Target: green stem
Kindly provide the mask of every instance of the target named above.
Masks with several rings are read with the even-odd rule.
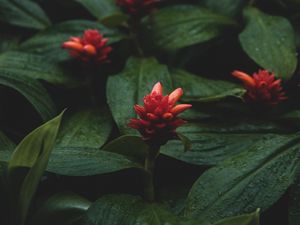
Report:
[[[147,174],[145,178],[144,189],[144,196],[147,201],[152,202],[155,200],[155,195],[154,182],[154,178],[155,160],[159,152],[159,148],[150,148],[149,154],[147,155],[145,159],[145,163],[144,167],[147,172]]]
[[[130,31],[130,35],[134,49],[135,49],[137,55],[139,56],[143,56],[144,54],[144,53],[140,45],[138,38],[138,29],[140,24],[140,20],[139,19],[137,20],[131,20],[129,23]]]

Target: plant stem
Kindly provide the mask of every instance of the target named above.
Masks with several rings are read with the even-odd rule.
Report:
[[[159,148],[150,148],[149,154],[147,155],[145,159],[145,163],[144,167],[147,172],[148,172],[146,178],[145,176],[144,189],[144,196],[147,201],[152,202],[155,200],[154,180],[153,177],[154,179],[155,160],[159,152]]]
[[[137,55],[139,56],[143,56],[144,54],[144,53],[140,45],[138,38],[138,30],[140,23],[140,19],[136,19],[138,20],[133,20],[129,22],[130,31],[130,35],[134,49]]]

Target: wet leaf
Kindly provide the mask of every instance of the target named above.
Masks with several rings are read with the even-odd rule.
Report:
[[[185,216],[202,221],[214,222],[223,218],[250,212],[258,208],[265,210],[277,201],[294,181],[295,177],[295,169],[299,166],[300,152],[298,151],[300,146],[300,139],[299,135],[281,135],[271,134],[265,136],[263,139],[257,142],[247,150],[239,154],[228,159],[204,173],[194,184],[188,196],[186,203]]]
[[[272,16],[262,12],[254,7],[247,7],[244,11],[244,16],[247,22],[246,27],[239,36],[240,42],[244,50],[252,60],[253,60],[261,67],[275,73],[277,77],[288,79],[292,76],[296,68],[297,64],[296,50],[294,32],[290,23],[286,18],[278,16]]]
[[[244,95],[245,91],[243,87],[236,85],[238,84],[231,83],[227,81],[217,80],[213,80],[194,75],[185,71],[181,70],[175,70],[171,72],[175,88],[176,87],[182,87],[184,91],[184,94],[182,98],[183,101],[187,102],[191,101],[202,102],[218,101],[230,96],[233,96],[241,98]]]
[[[189,5],[179,5],[177,6],[169,7],[159,10],[148,18],[142,25],[148,28],[147,33],[153,40],[154,44],[165,50],[174,50],[192,45],[194,44],[201,43],[208,41],[219,36],[225,28],[231,27],[235,25],[235,23],[232,19],[204,8],[197,7]]]
[[[43,29],[50,25],[51,23],[44,11],[42,10],[38,4],[30,0],[0,0],[0,21],[19,26],[24,27],[36,29]]]
[[[91,205],[90,201],[76,194],[72,193],[58,193],[51,197],[43,204],[39,208],[31,220],[30,224],[35,225],[41,225],[39,224],[48,225],[74,225],[81,219],[83,215]]]
[[[40,180],[47,166],[50,155],[53,148],[63,114],[62,112],[60,115],[49,121],[33,131],[20,142],[14,151],[8,164],[8,176],[10,183],[12,207],[12,215],[14,215],[14,222],[17,224],[24,225],[30,205],[37,188]],[[18,170],[23,168],[28,168],[29,170],[20,183],[20,177],[21,175]]]

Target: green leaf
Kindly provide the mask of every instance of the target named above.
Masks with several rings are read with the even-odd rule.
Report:
[[[134,159],[138,161],[143,163],[145,159],[146,154],[147,156],[149,146],[143,141],[141,137],[136,136],[124,135],[110,142],[101,149],[104,151],[112,152],[116,153],[129,157],[130,159]]]
[[[0,21],[19,26],[24,27],[36,29],[43,29],[50,25],[51,23],[48,18],[44,12],[37,3],[34,2],[30,0],[0,0]]]
[[[72,36],[82,36],[85,29],[98,29],[105,37],[109,38],[109,44],[115,43],[124,37],[117,31],[106,27],[99,23],[91,21],[85,20],[69,20],[51,27],[46,30],[39,33],[22,43],[20,47],[21,50],[39,54],[46,57],[48,59],[60,60],[64,60],[69,58],[68,52],[61,48],[62,43],[68,40]]]
[[[39,183],[41,177],[46,169],[48,161],[56,139],[63,113],[60,114],[60,115],[44,124],[33,131],[20,142],[13,153],[8,165],[8,174],[11,185],[16,184],[15,181],[19,176],[18,169],[23,168],[29,168],[29,170],[21,184],[17,186],[11,186],[13,199],[15,203],[12,214],[13,214],[17,224],[24,225],[30,205]]]
[[[299,150],[300,144],[300,139],[299,134],[293,135],[281,135],[272,134],[265,135],[263,139],[257,142],[246,151],[241,153],[226,160],[222,163],[202,174],[193,186],[188,196],[186,203],[185,215],[190,218],[198,219],[200,221],[214,222],[220,219],[245,213],[250,212],[258,208],[264,210],[273,205],[284,193],[293,182],[295,178],[295,170],[299,164],[300,154]]]
[[[21,52],[6,52],[0,55],[0,74],[5,73],[16,74],[17,76],[21,76],[30,79],[39,79],[47,81],[54,84],[63,84],[69,86],[73,86],[76,84],[78,85],[79,81],[73,76],[65,70],[59,65],[49,61],[43,57],[38,55]]]
[[[191,149],[192,145],[191,141],[184,135],[178,132],[177,131],[177,135],[180,140],[182,143],[184,147],[184,150],[185,152]]]
[[[72,225],[79,221],[83,215],[91,205],[91,202],[84,198],[76,194],[72,193],[58,193],[48,199],[37,211],[30,223],[32,225],[54,225],[52,224],[59,225]]]
[[[134,111],[133,106],[136,104],[142,104],[143,98],[146,95],[150,92],[154,84],[160,81],[164,87],[166,93],[170,92],[172,83],[170,75],[166,66],[160,64],[153,58],[130,58],[127,63],[123,71],[119,74],[115,76],[109,76],[107,84],[107,97],[109,106],[111,110],[113,116],[122,134],[127,134],[135,131],[127,126],[128,123],[131,118],[136,118],[136,114]]]
[[[83,109],[72,114],[65,119],[62,124],[62,128],[61,128],[57,138],[56,147],[63,148],[76,148],[80,147],[91,148],[100,148],[107,140],[112,130],[112,120],[111,116],[109,112],[106,108],[98,109],[100,108],[88,109]]]
[[[103,23],[107,25],[112,25],[112,26],[121,24],[121,23],[127,19],[127,16],[123,14],[117,6],[115,0],[102,0],[100,1],[96,0],[74,0],[77,2],[83,5],[92,15],[98,19]]]
[[[173,70],[172,73],[173,82],[175,87],[182,87],[184,91],[184,96],[183,94],[182,100],[187,102],[192,101],[197,101],[204,102],[215,101],[223,99],[230,96],[242,97],[245,92],[244,88],[232,83],[226,81],[218,80],[213,80],[194,75],[182,70]]]
[[[148,17],[143,26],[148,29],[147,33],[153,40],[157,46],[165,50],[174,50],[195,44],[205,42],[217,37],[221,34],[223,29],[235,25],[234,21],[226,16],[215,13],[205,8],[202,8],[189,5],[181,5],[179,6],[168,7],[160,10]]]
[[[7,51],[13,50],[17,48],[18,46],[19,41],[19,37],[15,35],[9,34],[9,32],[7,31],[2,31],[2,33],[0,39],[0,53]]]
[[[247,2],[244,0],[224,0],[220,1],[210,0],[205,0],[203,1],[205,6],[219,13],[229,16],[234,16],[239,13],[239,12],[245,4]]]
[[[110,195],[101,198],[94,203],[92,205],[88,210],[83,220],[82,225],[91,225],[95,224],[100,225],[115,225],[119,224],[134,225],[160,225],[165,224],[176,225],[180,225],[178,218],[161,205],[154,203],[152,204],[144,202],[141,198],[133,196],[127,195]]]
[[[8,162],[8,161],[11,156],[12,152],[15,148],[15,143],[8,138],[4,133],[0,131],[0,162]]]
[[[131,168],[135,168],[142,169],[141,164],[135,163],[123,156],[112,152],[103,151],[96,148],[87,148],[81,147],[75,148],[71,147],[57,148],[53,152],[50,158],[48,166],[47,171],[62,175],[73,176],[89,176],[109,173]]]
[[[224,220],[219,221],[213,225],[259,225],[259,209],[255,212],[250,214],[246,214],[234,217],[224,219]]]
[[[216,118],[212,118],[208,121],[204,119],[198,122],[190,122],[176,130],[180,133],[184,134],[191,142],[192,147],[189,151],[184,152],[180,141],[176,140],[169,141],[166,145],[162,146],[160,152],[163,154],[191,164],[208,166],[211,165],[216,165],[224,160],[249,149],[254,143],[264,138],[265,135],[269,133],[283,133],[284,131],[281,127],[271,122],[262,123],[261,121],[248,121],[244,118],[237,118],[237,120],[222,117],[221,119]],[[189,122],[189,119],[184,118]]]
[[[15,90],[24,96],[34,107],[44,120],[47,120],[55,115],[56,111],[56,107],[46,90],[39,81],[26,77],[21,74],[11,71],[7,70],[0,70],[0,84],[11,88]]]
[[[277,16],[271,16],[251,7],[247,7],[244,11],[244,16],[247,22],[246,26],[242,33],[239,36],[240,42],[244,50],[250,58],[263,68],[274,72],[278,78],[290,79],[296,69],[297,63],[296,50],[294,32],[290,23],[286,18]]]
[[[300,221],[300,179],[299,172],[296,180],[291,189],[289,203],[289,225],[298,225]]]

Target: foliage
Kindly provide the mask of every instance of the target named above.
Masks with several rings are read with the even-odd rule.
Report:
[[[269,225],[274,219],[279,224],[300,225],[300,220],[300,123],[298,50],[300,46],[299,14],[300,5],[298,0],[203,0],[149,1],[146,5],[131,5],[126,9],[114,0],[0,0],[0,104],[0,225],[95,225],[142,225]],[[148,95],[156,82],[161,82],[165,94],[181,86],[184,92],[180,102],[192,104],[192,108],[184,112],[181,117],[187,122],[167,144],[158,147],[150,144],[140,137],[136,131],[128,126],[130,119],[137,118],[135,104],[143,105],[144,96]],[[249,76],[260,69],[269,71],[264,80],[260,80],[250,88],[259,87],[258,95],[262,93],[271,102],[275,86],[288,97],[268,106],[249,101]],[[101,36],[102,45],[94,46],[95,37],[86,37],[82,34],[87,30],[98,30]],[[108,60],[95,57],[102,50],[104,45],[113,50],[106,53]],[[268,80],[273,73],[275,77],[270,84]],[[232,72],[239,70],[237,77],[232,76]],[[67,42],[67,50],[61,45]]]

